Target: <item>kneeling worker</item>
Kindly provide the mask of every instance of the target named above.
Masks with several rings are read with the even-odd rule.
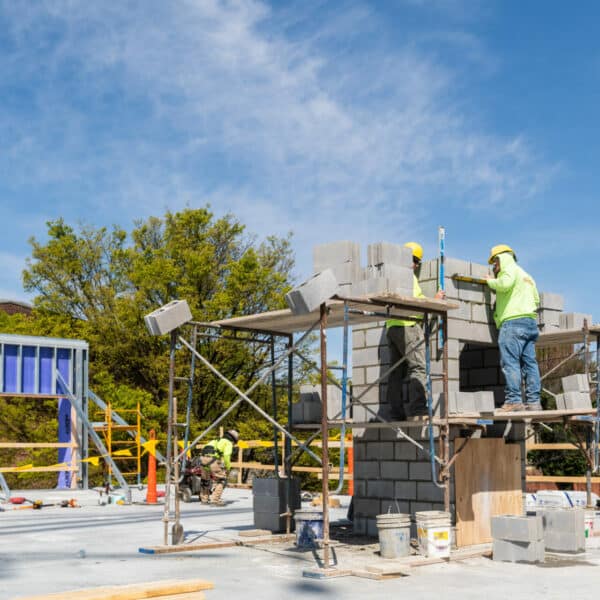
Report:
[[[498,245],[492,248],[488,261],[493,267],[494,277],[487,276],[487,284],[496,294],[496,303],[494,318],[499,331],[498,340],[502,370],[506,381],[505,394],[505,402],[498,412],[510,412],[522,410],[542,410],[540,401],[541,383],[535,348],[535,343],[539,335],[536,312],[540,302],[537,288],[534,279],[518,265],[514,251],[508,245]],[[522,377],[525,381],[526,405],[522,404],[521,387]]]
[[[390,352],[390,364],[392,365],[405,356],[405,361],[390,373],[388,380],[387,401],[390,406],[392,419],[402,420],[410,416],[427,415],[426,381],[426,357],[423,327],[423,314],[411,316],[407,319],[391,319],[386,322],[386,333],[387,341]],[[412,249],[413,255],[413,296],[417,298],[426,298],[421,289],[415,272],[419,269],[423,256],[423,248],[417,242],[408,242],[404,246]],[[434,299],[442,299],[446,296],[444,290],[439,290]],[[408,385],[408,398],[404,397],[402,387],[407,381]]]
[[[212,440],[203,447],[201,454],[201,462],[205,472],[202,477],[203,483],[200,495],[200,501],[204,503],[208,503],[216,505],[223,505],[221,498],[227,481],[227,477],[231,466],[231,458],[233,450],[239,439],[239,433],[235,430],[228,430],[222,438]],[[212,493],[210,492],[211,484],[214,479],[215,483]]]

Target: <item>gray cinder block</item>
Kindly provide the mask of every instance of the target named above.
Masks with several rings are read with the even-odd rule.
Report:
[[[564,392],[585,392],[589,393],[590,390],[588,378],[585,374],[573,374],[575,375],[566,376],[561,378]]]
[[[299,286],[286,294],[286,302],[294,314],[305,314],[317,309],[320,305],[338,293],[338,283],[333,273],[330,269],[326,269],[310,278]]]
[[[144,318],[146,326],[151,335],[163,335],[192,320],[192,315],[186,300],[175,300],[146,315]]]
[[[346,262],[330,266],[329,268],[333,273],[339,285],[357,282],[362,278],[362,270],[359,263],[352,262]]]
[[[305,408],[304,417],[306,423],[321,422],[322,407],[321,390],[321,385],[300,385],[300,399],[299,403],[303,403]],[[333,385],[327,385],[327,409],[328,419],[338,418],[341,411],[342,393],[338,387]],[[347,413],[349,412],[347,403]]]
[[[565,553],[578,553],[585,552],[585,540],[584,509],[580,508],[557,508],[545,507],[542,509],[536,509],[535,514],[541,514],[544,530],[544,543],[547,551]]]
[[[549,309],[553,311],[560,311],[564,310],[564,297],[559,294],[544,292],[540,293],[540,307],[543,309]]]
[[[469,275],[471,271],[471,266],[469,261],[448,257],[444,257],[445,276],[450,277],[455,274],[464,275]]]
[[[592,325],[592,315],[588,314],[576,313],[564,313],[560,315],[560,328],[565,329],[583,329],[584,325],[584,321],[588,321],[587,322],[588,327]]]
[[[542,540],[544,535],[542,515],[517,516],[513,515],[496,516],[491,518],[491,531],[493,539],[506,540],[517,542],[530,542]]]
[[[374,296],[384,294],[391,294],[408,297],[413,297],[412,283],[410,288],[403,287],[393,280],[387,278],[379,277],[377,278],[369,279],[360,281],[354,284],[352,292],[354,297]]]
[[[319,272],[339,264],[350,262],[360,265],[360,244],[350,241],[337,241],[329,243],[317,245],[313,247],[313,258],[314,272]]]
[[[590,409],[592,408],[590,395],[589,392],[570,391],[563,394],[564,409],[568,410],[579,409]]]
[[[552,327],[560,327],[560,311],[545,309],[538,311],[538,323],[545,326]]]
[[[412,249],[402,245],[385,242],[379,242],[374,244],[370,244],[367,248],[367,259],[369,265],[379,265],[383,263],[407,267],[412,269]]]
[[[475,399],[474,393],[470,392],[459,392],[458,401],[458,413],[472,413],[476,412]]]
[[[475,401],[475,408],[476,412],[484,413],[487,412],[492,412],[495,410],[494,391],[478,391],[474,393]]]
[[[521,542],[493,539],[493,560],[496,561],[526,563],[537,563],[544,562],[545,557],[544,550],[544,544],[543,540],[528,542]]]
[[[557,394],[555,398],[556,406],[557,410],[566,410],[566,406],[565,401],[564,394]]]
[[[477,278],[481,278],[482,279],[491,274],[490,266],[471,262],[470,265],[470,276]]]

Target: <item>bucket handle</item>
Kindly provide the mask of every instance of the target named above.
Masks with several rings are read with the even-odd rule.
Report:
[[[398,514],[400,514],[401,513],[398,501],[395,497],[394,501],[396,505],[396,509]],[[388,509],[387,514],[392,514],[391,511],[392,505],[391,502],[388,506]]]

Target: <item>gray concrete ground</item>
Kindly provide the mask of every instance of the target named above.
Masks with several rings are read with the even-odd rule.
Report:
[[[410,576],[380,581],[352,577],[318,580],[302,577],[302,571],[317,566],[312,552],[295,550],[293,544],[267,545],[254,548],[240,547],[162,555],[139,554],[138,548],[163,544],[162,506],[130,505],[98,505],[98,493],[94,491],[54,491],[12,493],[34,499],[40,498],[49,503],[76,497],[83,508],[46,507],[40,510],[13,510],[11,505],[3,504],[4,512],[0,512],[0,598],[17,598],[25,595],[59,592],[80,588],[181,578],[203,578],[214,582],[215,589],[207,593],[207,598],[244,598],[266,600],[314,597],[388,599],[393,593],[415,598],[485,598],[489,600],[512,598],[556,598],[592,596],[600,584],[600,550],[592,549],[576,559],[552,560],[541,566],[496,563],[484,558],[472,558],[460,562],[417,567]],[[182,521],[188,542],[236,539],[240,531],[253,528],[251,491],[226,489],[226,507],[207,507],[198,503],[182,504]],[[385,562],[377,556],[377,544],[345,545],[335,548],[340,568],[360,568]],[[332,510],[332,519],[342,519],[347,511],[343,508]],[[145,492],[135,491],[133,501],[142,499]]]

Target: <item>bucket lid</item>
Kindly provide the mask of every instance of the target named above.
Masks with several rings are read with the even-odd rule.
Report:
[[[294,518],[305,519],[307,520],[312,519],[323,519],[323,514],[322,510],[312,509],[297,509],[294,514]]]
[[[418,511],[414,514],[417,520],[433,520],[450,519],[451,517],[450,512],[440,511]]]
[[[391,520],[389,521],[406,520],[410,520],[410,514],[400,513],[385,513],[376,516],[376,521],[384,521]]]

